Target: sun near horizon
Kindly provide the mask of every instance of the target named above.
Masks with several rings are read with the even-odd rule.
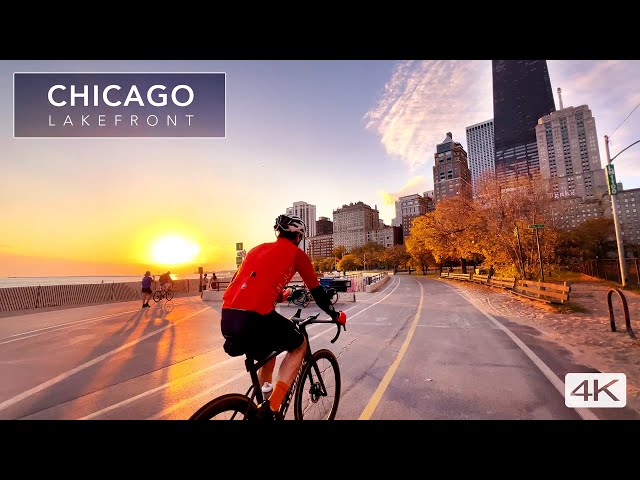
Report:
[[[180,235],[166,235],[155,240],[151,247],[150,256],[150,260],[156,264],[165,265],[180,265],[194,261],[197,257],[201,250],[201,246],[196,242]]]

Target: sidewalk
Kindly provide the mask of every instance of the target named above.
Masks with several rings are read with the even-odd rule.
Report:
[[[633,340],[626,332],[623,312],[620,299],[614,292],[613,303],[617,332],[611,332],[607,301],[607,293],[612,287],[611,282],[601,281],[584,275],[581,280],[571,284],[570,302],[561,306],[556,306],[514,295],[509,292],[496,289],[487,286],[454,280],[439,280],[464,290],[486,307],[486,311],[494,315],[507,317],[514,322],[534,327],[554,341],[574,353],[578,361],[591,366],[602,372],[623,373],[627,375],[627,405],[640,412],[640,340]],[[624,291],[631,319],[631,325],[636,335],[640,339],[640,295],[633,292]]]

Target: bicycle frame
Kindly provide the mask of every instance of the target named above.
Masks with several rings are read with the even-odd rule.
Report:
[[[292,398],[295,392],[303,370],[308,363],[312,363],[316,377],[319,381],[322,395],[326,395],[327,391],[321,374],[317,365],[314,360],[306,328],[307,325],[324,323],[331,324],[336,323],[332,320],[317,320],[318,314],[301,321],[299,320],[301,310],[299,309],[292,319],[297,326],[299,330],[305,337],[307,345],[305,355],[295,378],[285,396],[281,404],[279,412],[284,419],[287,412]],[[258,370],[272,359],[284,351],[282,350],[272,352],[261,361],[256,361],[248,356],[245,361],[245,366],[251,377],[251,384],[245,395],[253,401],[255,399],[257,406],[265,401],[258,376]],[[339,335],[340,331],[338,326],[338,332],[332,341],[333,344]]]

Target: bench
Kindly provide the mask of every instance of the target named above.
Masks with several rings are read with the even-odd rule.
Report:
[[[470,281],[471,279],[471,274],[453,273],[452,272],[449,276],[449,277],[454,279],[461,280]]]
[[[474,276],[473,274],[472,281],[473,281],[477,283],[488,284],[489,280],[489,275],[485,275],[475,274]]]
[[[516,281],[515,277],[499,277],[491,276],[488,285],[499,287],[502,288],[513,289],[515,285]]]
[[[571,287],[565,281],[561,284],[555,283],[542,282],[525,280],[518,280],[514,288],[511,293],[532,299],[546,302],[547,303],[556,303],[563,304],[564,302],[569,300],[569,294],[571,291]]]

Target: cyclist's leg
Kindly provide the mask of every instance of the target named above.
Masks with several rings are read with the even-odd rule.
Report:
[[[261,385],[264,385],[264,382],[273,383],[273,372],[275,367],[276,361],[276,357],[275,357],[267,363],[261,368],[258,371],[258,378]]]
[[[275,310],[261,318],[260,324],[264,329],[262,333],[262,342],[266,343],[271,342],[278,349],[286,350],[287,354],[279,367],[273,391],[269,400],[271,409],[277,412],[290,386],[294,380],[299,370],[305,355],[307,346],[305,337],[297,330],[292,322],[275,311]]]

